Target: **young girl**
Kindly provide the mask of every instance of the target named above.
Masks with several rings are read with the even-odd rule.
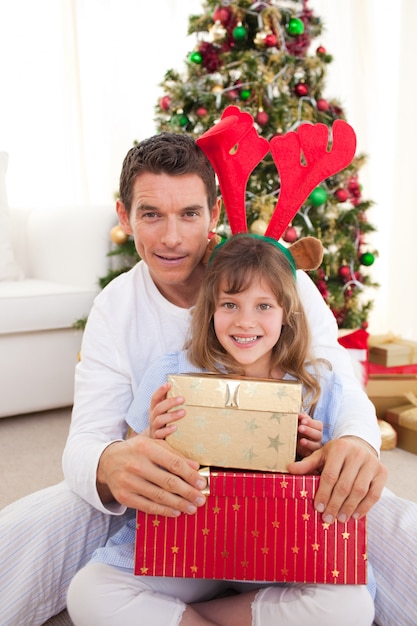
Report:
[[[300,420],[297,451],[300,456],[309,454],[338,433],[338,411],[342,393],[341,385],[326,363],[311,360],[309,354],[309,331],[296,288],[296,264],[290,252],[272,239],[250,235],[236,235],[216,248],[209,263],[192,317],[191,336],[185,351],[165,355],[154,364],[143,378],[127,416],[127,423],[135,433],[147,431],[151,437],[164,438],[176,429],[175,422],[186,414],[183,408],[174,409],[184,402],[184,398],[166,398],[168,383],[163,384],[168,374],[206,371],[260,378],[297,379],[303,384],[303,413]],[[151,625],[156,626],[290,626],[302,623],[324,626],[372,625],[374,609],[371,595],[365,586],[296,584],[282,585],[213,580],[142,577],[133,575],[135,520],[132,510],[132,519],[100,549],[95,552],[91,562],[75,576],[68,593],[68,609],[75,626]],[[196,512],[191,506],[189,514]]]

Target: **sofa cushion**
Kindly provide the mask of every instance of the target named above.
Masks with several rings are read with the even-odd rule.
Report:
[[[15,260],[12,246],[11,229],[6,187],[6,180],[5,180],[8,162],[8,154],[5,152],[0,152],[0,281],[7,280],[18,280],[24,275]]]
[[[50,282],[37,279],[25,279],[18,281],[0,281],[0,334],[28,332],[66,328],[70,328],[79,319],[88,315],[98,290]]]

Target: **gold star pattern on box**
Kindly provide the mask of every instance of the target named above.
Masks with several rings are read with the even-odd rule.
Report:
[[[301,402],[301,385],[293,381],[278,381],[224,377],[211,374],[181,374],[170,376],[171,388],[169,395],[185,397],[186,416],[176,422],[176,431],[167,437],[167,442],[186,457],[197,461],[203,465],[279,472],[286,471],[287,465],[295,459],[298,418]]]

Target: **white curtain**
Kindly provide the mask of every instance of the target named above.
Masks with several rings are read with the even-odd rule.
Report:
[[[189,15],[203,12],[202,0],[7,0],[0,0],[0,77],[2,88],[0,104],[0,149],[10,153],[8,180],[9,204],[16,206],[61,206],[71,204],[112,202],[123,157],[134,141],[154,133],[154,106],[161,92],[158,86],[168,68],[182,70],[184,60],[196,40],[186,36]],[[414,143],[417,139],[416,117],[414,113],[417,85],[414,63],[417,53],[414,26],[417,22],[417,1],[411,0],[310,0],[310,6],[324,22],[325,30],[317,45],[323,44],[335,60],[328,66],[326,96],[339,99],[358,135],[358,150],[367,154],[368,161],[361,174],[364,197],[376,202],[369,217],[379,230],[368,240],[380,253],[370,272],[381,287],[371,294],[376,306],[371,316],[370,332],[393,332],[417,341],[417,296],[415,274],[417,267],[417,211],[414,207],[414,187],[417,170],[417,159]]]

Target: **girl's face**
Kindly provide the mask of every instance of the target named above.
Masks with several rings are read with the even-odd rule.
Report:
[[[235,294],[228,294],[225,290],[227,286],[225,281],[221,281],[213,319],[215,332],[219,342],[222,346],[237,362],[243,366],[246,376],[261,378],[271,378],[271,361],[272,351],[280,336],[283,322],[283,311],[267,282],[254,279],[246,290]]]

